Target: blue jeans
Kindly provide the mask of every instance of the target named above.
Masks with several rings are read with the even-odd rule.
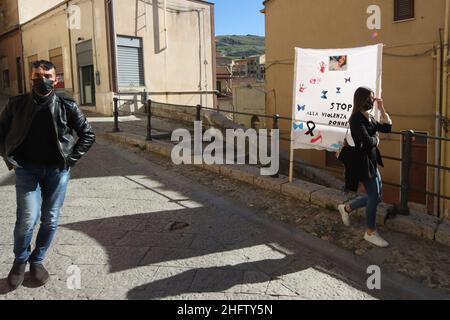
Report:
[[[17,217],[14,232],[14,252],[16,260],[23,263],[28,261],[31,263],[42,263],[55,234],[58,224],[60,210],[63,205],[70,175],[70,168],[67,170],[62,170],[56,167],[52,167],[39,165],[27,165],[15,169],[16,181]],[[35,248],[33,252],[28,251],[32,240],[34,230],[40,218],[41,223],[37,236]]]
[[[350,204],[350,208],[353,210],[356,210],[360,208],[366,207],[366,213],[367,227],[372,230],[376,230],[376,221],[377,205],[381,202],[382,198],[382,185],[380,172],[377,169],[377,175],[374,177],[363,182],[367,195],[363,197],[359,198]]]

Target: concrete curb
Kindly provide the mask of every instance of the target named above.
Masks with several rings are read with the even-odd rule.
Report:
[[[296,180],[291,183],[288,182],[288,177],[281,175],[277,178],[261,176],[258,168],[245,165],[208,165],[204,164],[200,166],[206,170],[219,174],[226,177],[248,183],[260,188],[272,191],[314,204],[332,211],[336,211],[338,204],[345,203],[358,197],[358,195],[353,193],[345,193],[339,190],[325,187],[317,184],[301,180]],[[441,224],[438,218],[421,213],[413,212],[408,216],[400,216],[402,215],[391,216],[390,213],[393,209],[392,205],[383,203],[378,206],[377,213],[377,223],[395,231],[412,235],[435,241],[450,247],[450,221],[443,221]],[[173,144],[160,141],[148,141],[143,137],[129,133],[120,132],[116,133],[106,133],[106,136],[109,140],[138,147],[143,150],[159,154],[167,157],[171,156]],[[357,215],[365,215],[364,210],[359,210]]]

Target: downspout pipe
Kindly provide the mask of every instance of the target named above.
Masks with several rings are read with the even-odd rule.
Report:
[[[25,65],[24,52],[23,35],[22,26],[19,26],[20,39],[21,43],[21,56],[22,80],[22,86],[23,88],[22,93],[27,93],[27,84],[29,76],[25,71]]]
[[[75,89],[74,70],[73,58],[72,47],[72,35],[70,25],[68,28],[69,52],[70,60],[70,70],[72,86],[72,97],[75,93]],[[69,2],[66,2],[66,12],[68,21],[70,19],[69,12],[68,7],[69,9]],[[81,101],[81,96],[80,99]]]
[[[441,137],[441,108],[442,88],[441,84],[442,78],[442,58],[443,54],[442,39],[440,36],[440,45],[436,50],[436,54],[432,57],[436,59],[436,97],[435,132],[436,136]],[[435,171],[434,182],[434,189],[436,194],[440,195],[440,179],[441,171],[438,167]],[[435,141],[435,164],[440,166],[441,160],[441,145],[440,141]],[[434,211],[436,216],[440,217],[440,204],[441,202],[439,196],[435,198]]]
[[[211,27],[210,25],[211,31],[211,35],[212,53],[211,51],[212,57],[212,77],[213,81],[212,86],[214,91],[217,91],[217,80],[216,69],[217,65],[216,54],[215,31],[215,8],[214,4],[210,4]],[[218,99],[216,94],[213,99],[213,107],[217,107],[218,109]]]
[[[450,58],[449,53],[449,36],[450,14],[450,0],[446,0],[445,13],[445,18],[444,41],[444,50],[443,75],[442,86],[443,90],[442,99],[442,115],[443,119],[447,119],[448,97],[448,84],[449,70],[448,66]],[[441,149],[443,153],[443,158],[440,165],[445,166],[446,162],[446,154],[447,150],[445,141],[441,141]],[[445,179],[441,179],[441,190],[442,194],[446,194],[446,184]],[[441,125],[441,136],[445,136],[445,131],[444,133]],[[441,205],[441,219],[444,209]],[[445,203],[445,201],[442,202]]]
[[[202,37],[201,28],[201,23],[200,18],[201,20],[200,14],[200,10],[194,10],[197,12],[198,22],[199,40],[198,45],[199,43],[199,82],[198,87],[199,91],[202,91],[202,46],[201,41]],[[203,105],[203,95],[200,95],[200,105]]]
[[[164,31],[165,47],[166,51],[168,48],[168,35],[167,18],[167,0],[164,0],[163,6],[164,14]]]
[[[111,49],[113,49],[112,58],[112,63],[114,67],[113,73],[114,75],[113,87],[113,91],[118,94],[119,89],[119,85],[118,72],[117,43],[116,27],[115,18],[115,2],[114,0],[110,0],[109,2],[110,8],[110,15],[109,15],[111,31]]]

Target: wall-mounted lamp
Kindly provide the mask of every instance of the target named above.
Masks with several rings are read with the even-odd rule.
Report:
[[[100,76],[100,72],[98,71],[96,71],[95,75],[96,85],[98,85],[98,87],[101,83]]]

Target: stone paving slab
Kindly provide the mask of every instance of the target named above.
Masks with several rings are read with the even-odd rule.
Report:
[[[412,211],[409,216],[396,215],[395,217],[386,221],[386,225],[391,229],[402,232],[415,235],[421,237],[432,240],[436,239],[435,238],[435,234],[438,227],[439,219],[436,217],[431,216],[418,213]]]
[[[270,191],[277,192],[281,193],[282,185],[288,183],[288,177],[281,175],[278,176],[280,177],[259,176],[255,177],[254,184],[259,187]]]
[[[445,245],[450,246],[450,222],[448,221],[443,221],[438,227],[435,236],[435,240],[440,243]]]
[[[312,193],[326,188],[320,185],[301,180],[295,180],[291,183],[286,183],[281,186],[281,192],[294,198],[304,201],[310,202]]]

